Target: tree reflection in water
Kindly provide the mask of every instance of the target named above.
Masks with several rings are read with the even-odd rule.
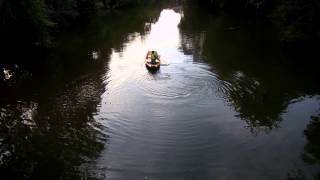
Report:
[[[311,118],[312,120],[304,132],[305,135],[307,139],[307,143],[305,146],[305,152],[303,155],[303,159],[307,164],[320,166],[320,114],[317,116],[312,116]],[[316,172],[315,171],[314,179],[320,179],[320,171]]]
[[[9,82],[0,81],[0,161],[0,170],[1,178],[16,179],[102,179],[104,170],[95,166],[95,161],[103,149],[108,139],[99,123],[95,122],[95,115],[100,106],[101,98],[106,86],[105,75],[108,70],[108,60],[111,50],[120,51],[125,43],[132,40],[136,34],[142,35],[149,32],[148,26],[158,18],[161,8],[136,7],[122,12],[104,15],[95,18],[91,24],[81,30],[68,33],[59,38],[57,47],[50,52],[47,59],[38,61],[45,61],[39,69],[39,63],[32,64],[32,76],[20,82],[21,76],[15,72]],[[94,51],[96,57],[91,56]],[[16,58],[17,64],[20,58]]]
[[[307,126],[303,133],[304,133],[305,136],[307,141],[305,146],[304,147],[304,151],[301,156],[304,162],[309,165],[315,168],[311,168],[310,167],[312,176],[310,177],[307,176],[305,171],[300,169],[291,171],[288,175],[287,180],[299,180],[312,179],[316,180],[320,179],[320,173],[319,169],[316,168],[320,166],[320,140],[319,142],[320,136],[320,114],[316,115],[318,116],[311,116],[311,120],[309,124]]]
[[[305,161],[306,162],[312,164],[320,164],[320,121],[320,114],[317,116],[312,116],[311,118],[312,120],[304,132],[305,135],[308,141],[305,147],[305,152],[303,157]]]
[[[38,101],[38,103],[30,101],[19,101],[14,104],[8,104],[4,107],[1,107],[1,116],[0,133],[1,138],[0,155],[1,165],[0,169],[2,178],[6,177],[12,179],[41,178],[49,177],[55,179],[63,177],[77,178],[78,177],[91,177],[91,174],[82,175],[85,171],[81,169],[80,165],[85,163],[94,159],[104,147],[103,142],[107,138],[97,130],[99,126],[94,122],[92,113],[95,112],[100,99],[100,95],[102,91],[101,82],[92,80],[91,78],[77,83],[70,88],[61,90],[61,94],[54,96],[50,96],[55,99],[46,99]],[[99,97],[95,99],[92,97]]]
[[[320,89],[315,71],[306,71],[302,68],[314,69],[308,64],[303,67],[297,66],[292,63],[295,59],[291,59],[285,55],[271,30],[256,22],[252,23],[239,18],[218,15],[206,16],[202,10],[193,7],[186,4],[184,8],[184,15],[180,24],[181,44],[181,48],[185,54],[192,55],[195,61],[203,62],[211,66],[211,71],[217,75],[218,83],[216,86],[217,90],[228,105],[236,111],[238,117],[245,122],[252,133],[267,132],[277,133],[273,129],[285,124],[295,124],[298,118],[290,119],[281,124],[283,118],[287,118],[286,112],[289,106],[303,100],[306,96],[315,100],[320,93]],[[320,174],[319,170],[320,162],[320,116],[314,116],[304,132],[307,141],[304,150],[302,157],[302,164],[297,165],[298,169],[288,173],[287,179],[320,179]],[[227,31],[228,27],[240,27],[232,31]],[[293,138],[283,136],[287,139]],[[279,152],[275,151],[270,154]],[[281,143],[277,146],[281,147]]]
[[[282,119],[282,115],[286,110],[289,104],[296,102],[300,97],[319,94],[319,87],[313,79],[314,75],[305,74],[301,75],[300,70],[296,71],[299,67],[288,67],[287,60],[278,41],[270,28],[255,22],[254,23],[235,17],[224,15],[209,15],[201,10],[187,4],[184,7],[184,13],[180,24],[181,44],[181,48],[183,52],[194,57],[194,61],[198,61],[207,63],[211,65],[211,71],[215,73],[219,81],[217,86],[217,90],[229,105],[234,108],[237,113],[239,118],[245,121],[250,131],[255,133],[261,131],[267,132],[274,128],[278,127]],[[239,27],[231,32],[228,27]]]

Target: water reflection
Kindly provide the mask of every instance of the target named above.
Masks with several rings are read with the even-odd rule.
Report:
[[[163,10],[157,23],[151,26],[151,33],[146,38],[137,33],[129,34],[127,39],[130,40],[121,51],[113,50],[110,58],[111,60],[109,66],[110,71],[106,75],[106,79],[109,83],[107,88],[110,94],[107,97],[111,96],[113,93],[118,94],[119,91],[122,91],[123,86],[127,86],[128,82],[132,81],[136,81],[140,88],[150,87],[143,83],[147,73],[144,64],[144,59],[148,50],[157,50],[161,56],[162,64],[169,63],[174,61],[168,52],[173,51],[171,50],[177,48],[179,41],[178,37],[179,37],[178,27],[177,26],[180,20],[180,15],[176,13],[172,10]]]
[[[129,33],[134,34],[144,33],[144,22],[152,22],[157,18],[159,11],[151,8],[139,8],[128,10],[130,14],[140,14],[136,16],[128,16],[122,13],[110,14],[97,18],[85,29],[62,35],[57,42],[58,46],[50,52],[46,60],[40,59],[41,65],[36,62],[31,68],[23,64],[18,69],[14,67],[8,69],[14,74],[5,82],[1,72],[0,89],[0,170],[1,178],[16,179],[97,179],[101,178],[100,167],[95,166],[95,161],[104,148],[108,138],[104,131],[105,127],[95,121],[94,116],[101,106],[101,96],[105,91],[106,82],[104,75],[108,69],[108,59],[112,48],[117,49],[122,49],[124,44],[135,37],[125,36]],[[17,58],[16,62],[20,62],[21,58]]]
[[[0,173],[13,178],[93,179],[174,179],[263,179],[285,179],[292,169],[301,169],[309,174],[313,167],[307,166],[301,158],[301,153],[306,149],[307,156],[316,159],[316,140],[313,136],[317,123],[309,122],[309,117],[319,107],[319,86],[305,74],[297,75],[282,64],[283,56],[270,32],[259,26],[251,25],[238,19],[222,15],[211,16],[188,6],[178,6],[174,5],[174,9],[149,8],[145,7],[129,10],[128,14],[117,13],[103,17],[90,25],[85,30],[68,33],[59,40],[60,46],[51,54],[46,68],[32,72],[34,78],[18,85],[6,86],[6,92],[0,95],[1,101],[0,148]],[[165,65],[154,75],[145,68],[144,58],[149,49],[155,49],[160,53]],[[232,31],[226,29],[238,26],[242,28]],[[300,134],[307,127],[306,138]],[[8,81],[15,81],[16,72]]]
[[[95,60],[97,60],[99,57],[99,53],[96,51],[92,51],[91,56],[92,54],[92,59]]]
[[[307,143],[305,147],[305,150],[306,152],[303,157],[306,162],[312,164],[320,164],[320,144],[319,140],[320,136],[320,115],[316,116],[312,116],[311,118],[312,120],[304,132],[305,135],[307,139]]]
[[[231,106],[238,112],[237,116],[244,120],[247,124],[251,131],[268,130],[272,129],[278,126],[278,125],[281,120],[281,114],[284,113],[287,106],[289,102],[282,102],[282,99],[275,98],[274,94],[270,93],[268,89],[259,81],[253,77],[249,77],[240,72],[235,72],[233,76],[229,79],[224,79],[221,84],[219,90],[226,99]]]
[[[0,148],[1,160],[1,166],[0,170],[3,177],[16,179],[35,178],[43,178],[48,177],[52,178],[69,177],[91,177],[91,174],[82,174],[82,170],[78,169],[77,167],[95,157],[100,150],[105,146],[100,142],[105,140],[105,136],[87,125],[90,123],[96,126],[92,119],[92,112],[96,112],[97,103],[99,103],[99,94],[101,94],[101,90],[99,81],[89,79],[86,81],[78,82],[74,87],[61,90],[62,94],[55,96],[47,94],[50,98],[42,98],[37,102],[19,101],[13,104],[8,104],[1,107],[1,144]]]
[[[218,91],[228,104],[234,108],[240,118],[245,121],[252,132],[267,131],[277,127],[281,121],[282,117],[286,110],[292,99],[298,98],[301,94],[314,95],[319,93],[319,87],[313,81],[307,80],[301,80],[301,74],[284,70],[288,68],[287,64],[284,64],[285,58],[278,43],[268,27],[253,23],[248,22],[236,17],[220,16],[209,16],[195,7],[186,5],[184,9],[184,17],[180,25],[182,50],[186,53],[193,56],[194,61],[205,61],[211,65],[211,70],[216,74],[219,80]],[[239,23],[243,25],[235,31],[228,31],[228,27],[240,27]],[[314,79],[312,75],[306,79]],[[195,19],[203,19],[199,22]]]
[[[303,168],[291,170],[288,174],[288,176],[286,179],[290,180],[309,179],[319,179],[320,177],[320,172],[319,168],[320,164],[320,146],[319,142],[320,134],[320,115],[316,115],[318,116],[311,116],[311,120],[304,131],[303,132],[306,138],[306,143],[304,147],[304,151],[301,156],[301,157],[306,164],[308,164],[309,168]]]
[[[4,76],[4,80],[7,80],[11,78],[12,74],[12,72],[10,72],[10,70],[4,68],[3,71]]]
[[[308,125],[306,129],[304,130],[304,134],[307,138],[307,142],[304,148],[305,150],[302,157],[305,162],[310,165],[313,165],[313,169],[311,169],[311,173],[314,179],[319,179],[320,177],[320,170],[315,167],[320,167],[320,144],[319,140],[320,136],[320,113],[319,115],[311,117],[311,121]]]

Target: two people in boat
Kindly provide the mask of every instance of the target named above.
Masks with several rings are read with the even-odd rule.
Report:
[[[157,60],[160,61],[160,57],[157,53],[156,51],[148,51],[146,58],[147,59],[148,59],[150,55],[151,62],[149,63],[153,64],[157,64]]]

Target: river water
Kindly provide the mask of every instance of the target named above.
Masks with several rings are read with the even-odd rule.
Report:
[[[16,178],[43,178],[142,179],[264,179],[309,178],[319,173],[319,143],[316,139],[319,135],[319,121],[315,116],[319,115],[320,99],[317,79],[307,73],[302,74],[298,67],[288,67],[287,59],[273,30],[261,24],[225,15],[211,15],[191,6],[180,4],[147,9],[134,9],[107,15],[89,25],[86,29],[67,33],[59,39],[59,45],[49,56],[48,68],[38,72],[34,75],[17,67],[12,76],[6,75],[6,89],[1,97],[1,119],[1,171],[6,176]],[[148,50],[156,50],[161,56],[161,68],[154,72],[148,71],[143,62]]]

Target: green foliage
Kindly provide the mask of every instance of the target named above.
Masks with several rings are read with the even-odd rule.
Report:
[[[215,9],[220,8],[231,11],[241,11],[251,5],[255,6],[258,8],[264,4],[264,0],[199,0],[200,3],[206,5],[208,5]]]
[[[157,0],[147,1],[149,0],[22,0],[0,0],[0,33],[1,39],[5,39],[2,43],[6,44],[11,43],[15,48],[17,44],[32,44],[40,46],[45,46],[50,44],[52,33],[61,31],[63,29],[68,28],[79,22],[86,22],[90,16],[97,11],[97,3],[102,3],[107,8],[112,9],[142,3],[153,2]]]
[[[320,9],[319,3],[314,0],[282,0],[277,6],[270,16],[275,24],[276,24],[280,30],[280,36],[282,41],[289,42],[297,42],[307,40],[314,38],[319,38],[319,16],[317,13]]]
[[[22,37],[30,42],[43,44],[48,38],[49,28],[54,25],[48,18],[45,12],[45,3],[41,0],[27,0],[23,1],[15,0],[4,0],[0,5],[0,18],[1,22],[0,26],[2,30],[1,34],[5,36],[12,34],[20,38]]]
[[[119,8],[132,5],[136,4],[149,3],[153,3],[157,1],[158,0],[102,0],[106,5],[107,3],[107,6],[111,9]]]
[[[45,0],[47,9],[47,13],[50,19],[58,24],[58,26],[56,30],[63,29],[70,26],[75,22],[79,20],[82,20],[87,17],[94,13],[96,10],[96,1],[94,0]]]
[[[50,18],[53,21],[59,24],[60,27],[64,27],[66,26],[71,22],[69,21],[73,21],[79,16],[79,12],[76,11],[76,7],[77,7],[76,1],[72,0],[46,0],[47,10],[47,13]]]
[[[273,0],[197,0],[203,4],[208,5],[213,9],[222,9],[229,12],[234,13],[236,12],[248,15],[251,17],[255,17],[257,16],[269,19],[272,22],[277,25],[279,31],[279,35],[282,42],[289,43],[295,43],[312,40],[312,39],[317,40],[320,38],[320,14],[319,16],[320,8],[320,2],[316,0],[281,0],[277,1]]]

